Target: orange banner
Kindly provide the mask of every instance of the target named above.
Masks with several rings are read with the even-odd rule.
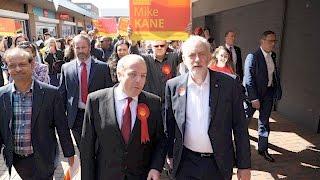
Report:
[[[118,24],[118,34],[120,34],[122,36],[128,36],[127,30],[129,25],[129,20],[128,18],[120,17]]]
[[[117,33],[117,23],[115,18],[100,18],[96,20],[92,20],[93,24],[94,27],[97,28],[98,32],[97,34],[103,36],[115,37]]]
[[[190,22],[191,6],[190,0],[130,0],[130,26],[133,32],[132,37],[133,40],[184,40],[188,38],[188,32],[186,32],[188,26]]]
[[[0,18],[0,35],[5,36],[14,36],[16,33],[16,27],[15,20],[6,18]]]

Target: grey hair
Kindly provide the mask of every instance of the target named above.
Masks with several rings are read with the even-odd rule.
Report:
[[[127,65],[131,64],[129,63],[135,60],[137,63],[137,61],[140,62],[144,62],[142,63],[146,64],[144,58],[142,56],[135,54],[130,54],[128,55],[127,55],[123,57],[118,61],[117,66],[117,75],[118,73],[118,72],[123,70],[129,66]]]
[[[75,43],[80,40],[85,40],[87,43],[89,47],[91,47],[91,43],[89,37],[87,35],[81,34],[76,35],[73,39],[74,44]]]
[[[28,52],[21,48],[15,47],[14,48],[8,49],[4,54],[4,58],[5,62],[6,62],[11,59],[15,57],[19,57],[20,60],[24,59],[28,60],[29,64],[30,63],[33,61],[33,57],[31,53]]]
[[[208,52],[210,52],[210,45],[208,41],[203,37],[195,35],[191,35],[182,45],[181,51],[182,49],[182,54],[185,55],[188,51],[189,49],[193,47],[197,44],[199,43],[203,44]]]

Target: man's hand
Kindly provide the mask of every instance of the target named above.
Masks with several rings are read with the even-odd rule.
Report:
[[[251,172],[250,169],[238,169],[237,174],[237,176],[238,180],[250,180],[251,176]]]
[[[251,100],[252,106],[253,108],[258,110],[259,108],[260,110],[260,104],[259,100],[253,100],[252,102]]]
[[[160,172],[157,170],[153,169],[152,168],[149,172],[147,179],[148,180],[160,180]]]
[[[173,158],[168,158],[167,156],[166,160],[167,164],[168,164],[170,169],[173,169]]]
[[[70,156],[72,157],[68,157],[68,162],[70,167],[72,167],[74,163],[74,156]]]

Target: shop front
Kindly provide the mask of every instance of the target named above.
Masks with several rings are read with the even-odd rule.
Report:
[[[24,13],[20,13],[6,10],[0,9],[0,37],[7,36],[13,36],[18,33],[28,34],[27,33],[26,24],[26,20],[30,19],[29,18],[29,15]]]

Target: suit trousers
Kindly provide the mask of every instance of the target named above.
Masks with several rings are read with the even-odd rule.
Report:
[[[71,128],[73,136],[75,140],[79,151],[80,151],[80,145],[82,130],[84,118],[84,110],[82,109],[78,109],[75,121],[72,128]]]
[[[37,166],[34,159],[34,155],[33,154],[29,156],[25,157],[19,156],[21,155],[14,154],[13,161],[13,165],[20,177],[24,180],[52,180],[53,178],[53,173],[52,175],[47,177],[43,177],[38,173],[36,172],[36,168]]]
[[[182,154],[181,160],[179,166],[176,176],[176,180],[210,180],[214,179],[215,180],[222,180],[224,179],[218,167],[215,159],[213,155],[213,154],[209,156],[201,156],[200,153],[194,152],[186,148],[184,148]]]
[[[258,150],[261,151],[266,151],[268,148],[268,139],[270,131],[269,121],[269,117],[270,117],[273,105],[273,102],[274,88],[270,87],[268,87],[266,95],[260,102],[259,116],[258,123],[258,132],[259,136],[258,145]]]

